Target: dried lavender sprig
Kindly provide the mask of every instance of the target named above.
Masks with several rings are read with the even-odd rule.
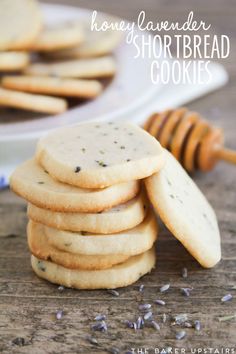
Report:
[[[163,293],[169,290],[170,286],[170,284],[166,284],[164,285],[160,288],[160,292]]]
[[[190,288],[180,288],[181,293],[185,296],[189,297],[190,296],[190,292],[194,289]]]
[[[201,329],[201,324],[199,320],[195,320],[194,322],[194,326],[195,330],[200,331]]]
[[[116,297],[120,297],[118,296],[120,295],[118,291],[114,289],[108,289],[107,292],[112,295]]]
[[[22,337],[16,337],[16,338],[12,340],[12,343],[18,346],[25,346],[25,339]]]
[[[98,342],[96,338],[89,336],[86,337],[86,338],[89,343],[96,345],[98,345]]]
[[[56,319],[59,320],[61,319],[63,315],[63,311],[62,310],[58,310],[56,313]]]
[[[183,331],[180,331],[176,332],[176,338],[177,340],[181,340],[186,336],[186,332],[182,330]]]
[[[125,320],[124,322],[128,328],[133,328],[133,322],[129,321],[130,320]]]
[[[164,313],[162,316],[162,322],[165,323],[167,319],[167,315]]]
[[[106,325],[105,321],[102,321],[96,324],[91,326],[91,327],[94,331],[98,331],[105,332],[107,331],[107,323]]]
[[[174,324],[176,324],[180,325],[186,322],[187,320],[188,322],[188,318],[187,314],[179,314],[175,316],[173,316]]]
[[[139,310],[142,311],[146,311],[150,309],[152,307],[151,304],[146,304],[148,303],[144,304],[140,304],[139,306]]]
[[[191,322],[187,321],[183,323],[183,326],[186,328],[192,328],[193,326],[193,324]]]
[[[97,315],[94,319],[94,320],[99,321],[101,321],[106,319],[106,315],[102,314]]]
[[[159,305],[164,306],[166,305],[165,301],[158,299],[154,301],[154,303]]]
[[[233,297],[230,293],[225,295],[221,298],[221,302],[227,302],[231,300],[232,300]]]
[[[153,314],[152,313],[150,310],[149,312],[145,313],[144,317],[144,321],[145,319],[146,321],[151,319]]]
[[[136,321],[137,327],[137,329],[140,329],[144,327],[144,321],[142,317],[140,316],[139,315],[137,322]]]
[[[160,327],[158,323],[156,321],[152,320],[151,323],[152,327],[156,330],[160,331]]]
[[[188,276],[188,271],[186,267],[185,266],[182,270],[182,276],[183,278],[187,278]]]
[[[236,318],[236,314],[232,314],[234,315],[229,315],[221,317],[218,318],[219,322],[223,322],[231,320]]]
[[[59,292],[60,291],[64,291],[65,289],[65,287],[61,285],[58,287]]]
[[[139,288],[139,292],[143,292],[144,288],[144,284],[141,284]]]

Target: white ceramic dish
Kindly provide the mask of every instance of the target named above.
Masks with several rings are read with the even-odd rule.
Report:
[[[0,141],[15,141],[22,138],[25,139],[39,137],[43,132],[69,124],[94,119],[114,119],[135,108],[142,105],[146,101],[155,93],[159,91],[161,85],[155,85],[151,82],[150,73],[151,58],[139,58],[131,60],[135,54],[135,46],[126,44],[125,36],[114,54],[116,59],[118,71],[115,77],[107,87],[101,96],[69,110],[62,114],[55,116],[47,116],[15,123],[0,124]],[[81,19],[91,20],[92,11],[85,9],[71,7],[58,5],[42,5],[42,8],[46,23],[51,24],[56,22]],[[107,15],[103,14],[104,18]]]

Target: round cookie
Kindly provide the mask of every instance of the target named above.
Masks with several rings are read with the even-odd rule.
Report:
[[[147,202],[145,196],[141,193],[136,197],[125,203],[114,207],[106,211],[97,213],[71,213],[67,212],[65,213],[52,211],[36,207],[35,205],[29,204],[28,209],[28,217],[34,221],[60,230],[79,231],[89,232],[101,234],[107,234],[114,233],[133,228],[134,227],[142,222],[145,216],[147,207]]]
[[[40,8],[37,0],[1,0],[0,23],[0,50],[23,50],[29,47],[39,34],[42,27],[42,18]]]
[[[29,63],[30,57],[28,53],[26,52],[0,52],[0,71],[3,72],[15,71],[24,69]]]
[[[73,185],[85,188],[101,188],[118,183],[145,178],[160,170],[164,163],[164,157],[163,150],[157,140],[148,133],[139,127],[130,123],[124,122],[108,122],[102,123],[95,122],[75,125],[54,131],[41,139],[37,145],[36,158],[41,165],[55,178],[63,182]]]
[[[15,76],[4,76],[1,81],[1,83],[4,88],[27,92],[39,94],[53,95],[74,97],[89,98],[93,98],[99,95],[102,91],[103,86],[99,81],[95,80],[89,80],[69,79],[48,77],[26,76],[21,75]],[[1,69],[1,53],[0,55],[0,71]]]
[[[104,57],[88,59],[77,59],[54,63],[38,63],[32,64],[27,67],[25,71],[26,74],[37,76],[48,76],[59,77],[82,78],[89,79],[93,78],[97,78],[110,77],[114,75],[116,71],[116,64],[114,59],[110,56],[104,56]]]
[[[83,233],[76,233],[65,231],[59,231],[55,229],[44,226],[43,229],[47,237],[48,243],[54,247],[60,250],[71,253],[78,253],[86,255],[103,255],[120,254],[128,256],[139,254],[151,248],[153,244],[156,240],[158,235],[158,228],[156,218],[152,211],[150,211],[142,223],[131,229],[118,233],[108,235]]]
[[[41,208],[64,212],[71,212],[94,213],[99,212],[125,202],[136,196],[139,191],[140,185],[139,181],[131,181],[113,185],[103,189],[85,189],[72,186],[68,184],[64,184],[54,179],[42,168],[38,165],[34,159],[31,159],[18,166],[10,178],[10,185],[14,192],[21,196],[29,202]]]
[[[67,104],[66,100],[59,98],[32,94],[0,88],[0,106],[3,106],[15,108],[27,110],[39,112],[51,114],[59,114],[64,112],[67,108]]]
[[[127,286],[137,281],[141,277],[152,270],[155,266],[156,257],[155,250],[155,246],[153,248],[139,255],[131,257],[123,263],[116,265],[109,269],[92,271],[86,270],[73,270],[65,268],[52,262],[40,260],[34,256],[31,257],[31,262],[33,270],[39,277],[47,280],[53,283],[62,285],[73,288],[82,289],[105,289],[122,287]]]
[[[34,256],[45,260],[49,260],[64,267],[71,269],[81,269],[94,270],[110,268],[114,265],[123,262],[129,258],[129,256],[120,254],[104,255],[97,255],[93,256],[89,255],[85,255],[81,253],[71,253],[60,250],[53,246],[48,243],[47,236],[44,230],[44,226],[40,224],[29,222],[27,229],[28,244],[31,252]]]
[[[37,40],[32,43],[29,49],[32,51],[47,52],[68,48],[78,45],[82,43],[84,38],[82,26],[79,24],[71,22],[72,23],[64,23],[53,26],[55,27],[44,28],[40,34],[37,38]]]
[[[105,31],[101,31],[91,30],[91,21],[83,24],[84,34],[84,41],[78,46],[68,49],[54,51],[49,53],[50,57],[57,59],[87,58],[102,56],[106,55],[110,53],[117,47],[121,40],[123,34],[122,31],[115,30],[109,29]],[[96,21],[100,27],[101,21],[102,20]],[[107,20],[107,18],[103,20]]]
[[[166,161],[165,165],[161,171],[146,179],[145,182],[149,198],[156,210],[167,227],[173,234],[202,266],[208,268],[213,267],[221,258],[221,253],[220,236],[216,217],[212,208],[200,190],[175,158],[166,150],[165,153],[166,157]]]

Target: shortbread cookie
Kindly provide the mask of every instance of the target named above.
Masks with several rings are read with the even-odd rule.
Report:
[[[141,223],[145,216],[147,208],[147,202],[143,194],[140,195],[125,203],[112,208],[106,211],[97,213],[83,213],[57,212],[39,208],[31,204],[28,207],[28,215],[30,219],[43,224],[60,230],[79,231],[89,232],[102,234],[106,234],[118,232],[132,228]]]
[[[203,194],[175,158],[166,150],[165,152],[166,158],[166,163],[163,169],[158,173],[146,179],[145,182],[149,198],[163,221],[176,238],[180,241],[199,263],[204,267],[209,268],[214,266],[221,259],[221,253],[220,236],[215,213]]]
[[[139,254],[151,248],[153,244],[156,240],[158,235],[158,228],[156,218],[152,211],[149,211],[143,222],[137,226],[129,230],[114,234],[104,235],[63,231],[44,226],[44,231],[47,236],[48,243],[55,248],[71,253],[80,253],[86,255],[101,255],[120,254],[128,256]]]
[[[29,63],[29,54],[25,52],[0,52],[0,71],[6,72],[11,71],[16,71],[24,69]]]
[[[93,123],[85,123],[59,129],[43,138],[38,143],[36,154],[38,162],[54,177],[63,182],[77,186],[87,188],[101,188],[118,183],[133,180],[145,178],[160,170],[164,163],[164,157],[163,150],[157,140],[142,129],[135,125],[125,122],[109,122],[103,123],[95,122]]]
[[[124,203],[137,195],[139,191],[140,185],[139,181],[131,181],[118,184],[102,189],[85,189],[61,183],[54,179],[32,159],[25,162],[16,168],[10,179],[10,184],[15,193],[16,193],[31,203],[41,208],[64,212],[71,212],[96,213],[110,208],[119,204]]]
[[[72,47],[78,45],[82,42],[84,38],[83,29],[80,24],[71,22],[72,23],[63,23],[58,25],[54,25],[53,27],[44,28],[40,34],[37,38],[37,40],[32,43],[29,50],[36,51],[45,52],[63,49]]]
[[[98,96],[102,91],[102,85],[99,81],[95,80],[85,80],[60,78],[46,77],[25,76],[21,75],[22,76],[3,76],[1,83],[4,88],[22,91],[39,94],[44,94],[62,96],[76,97],[87,98],[92,98]],[[0,55],[0,71],[1,69],[1,53]]]
[[[129,256],[120,254],[104,255],[97,255],[93,256],[89,255],[85,255],[80,253],[71,253],[60,250],[53,246],[48,243],[47,236],[44,231],[43,225],[32,223],[34,222],[29,222],[27,229],[27,233],[28,243],[31,253],[35,256],[41,259],[48,260],[67,268],[74,269],[79,269],[96,270],[110,268],[114,265],[123,262],[129,258]]]
[[[41,29],[42,25],[42,18],[39,6],[38,1],[34,0],[1,0],[0,5],[0,50],[19,50],[26,49],[35,39],[38,35]]]
[[[80,59],[61,62],[55,63],[36,63],[29,66],[25,71],[28,75],[45,76],[61,77],[80,78],[98,78],[109,77],[114,75],[116,71],[116,66],[115,61],[112,57],[108,56],[104,57],[89,59]]]
[[[67,102],[63,99],[46,96],[40,95],[35,95],[27,93],[23,93],[18,91],[11,90],[0,88],[0,106],[3,106],[15,108],[27,110],[39,112],[53,114],[58,114],[64,112],[67,108]]]
[[[73,270],[65,268],[52,262],[40,260],[34,256],[31,257],[32,268],[38,276],[51,282],[73,288],[84,289],[91,289],[114,288],[127,286],[137,281],[141,277],[152,270],[155,266],[156,255],[155,252],[155,246],[153,248],[139,255],[131,257],[123,263],[116,265],[109,269],[93,271],[85,270]]]
[[[68,49],[61,50],[50,52],[50,57],[57,59],[66,59],[96,57],[106,55],[111,53],[117,46],[120,42],[122,37],[122,31],[115,30],[109,29],[105,31],[98,30],[91,30],[91,21],[83,24],[84,32],[84,41],[78,46]],[[101,24],[101,20],[98,23],[99,27]],[[106,17],[104,20],[109,21]]]

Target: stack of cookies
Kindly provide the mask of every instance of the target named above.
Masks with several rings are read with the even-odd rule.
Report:
[[[51,26],[45,26],[38,0],[0,0],[0,73],[4,73],[0,86],[0,106],[9,107],[51,114],[59,114],[64,112],[72,98],[77,101],[92,99],[100,95],[104,87],[104,78],[112,78],[116,72],[116,65],[115,60],[111,54],[121,40],[121,32],[114,30],[101,31],[91,30],[91,18],[71,22],[57,23]],[[106,18],[107,22],[113,22],[113,18]],[[104,20],[99,16],[98,23]]]
[[[137,126],[127,123],[115,123],[111,122],[101,123],[94,122],[81,124],[57,130],[40,140],[38,144],[35,157],[17,168],[11,178],[11,188],[29,202],[28,209],[29,221],[27,231],[29,248],[32,254],[32,267],[37,275],[54,283],[69,287],[89,289],[104,288],[116,288],[131,284],[155,266],[155,252],[154,245],[158,232],[156,219],[151,209],[140,180],[154,174],[162,168],[165,154],[157,140]]]

